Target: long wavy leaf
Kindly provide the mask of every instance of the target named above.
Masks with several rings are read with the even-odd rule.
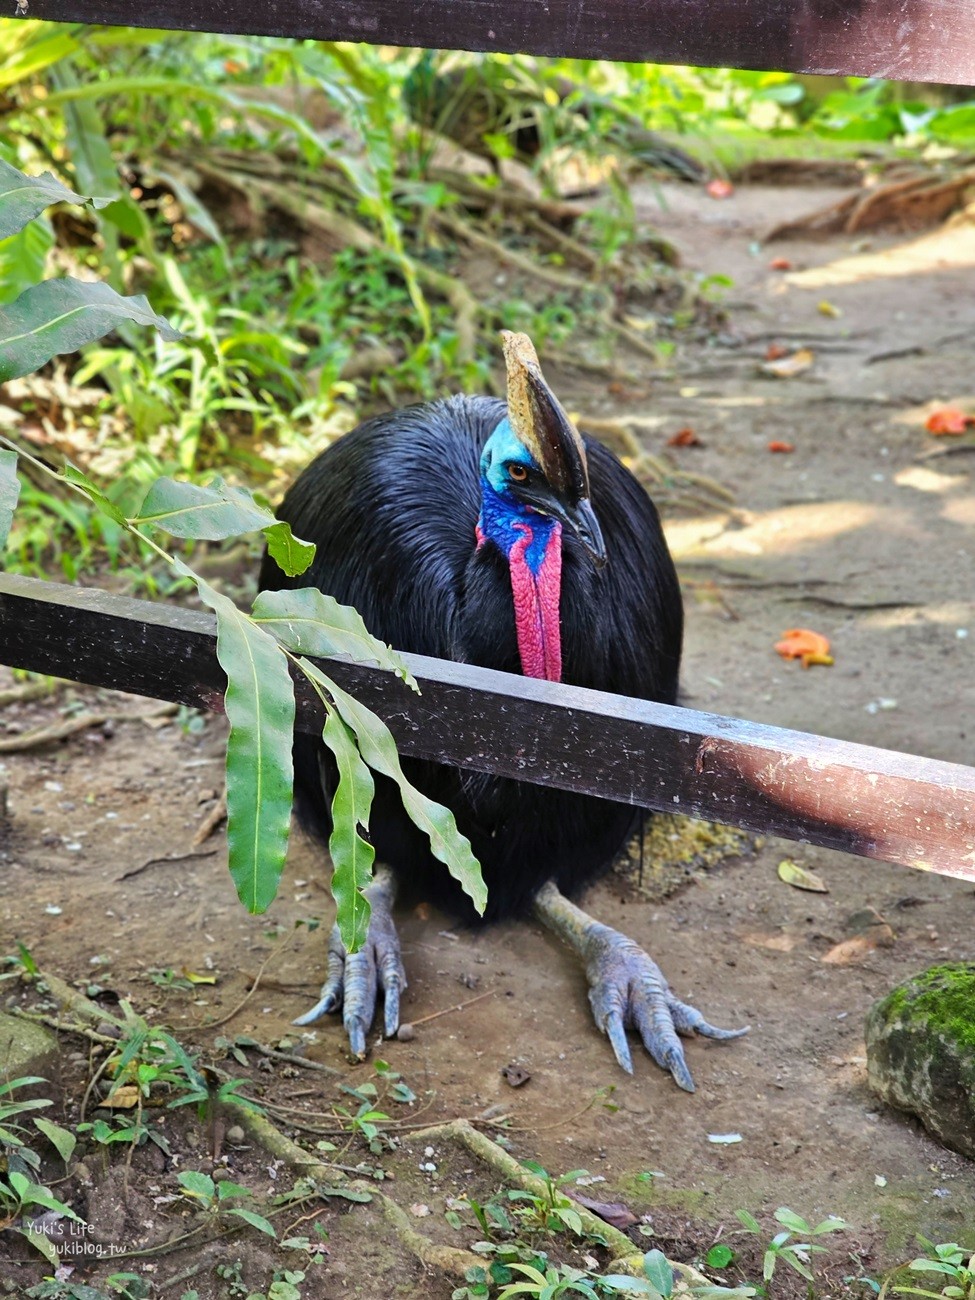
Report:
[[[0,450],[0,551],[5,547],[12,522],[13,514],[19,497],[20,483],[17,473],[17,456],[15,452],[7,450]]]
[[[348,952],[358,951],[365,942],[371,910],[369,900],[362,891],[371,883],[375,852],[373,848],[359,833],[359,827],[367,829],[374,792],[374,782],[369,769],[363,761],[351,732],[336,710],[329,708],[322,738],[335,756],[339,778],[332,804],[332,831],[329,841],[329,850],[333,865],[331,888],[336,904],[336,921]]]
[[[260,592],[253,605],[254,619],[288,649],[304,654],[320,657],[347,655],[358,662],[373,663],[395,673],[416,691],[417,685],[402,657],[383,642],[371,635],[357,611],[313,587]]]
[[[36,370],[57,354],[72,352],[110,332],[125,321],[152,326],[167,340],[177,340],[183,336],[153,311],[144,296],[123,297],[107,285],[66,278],[45,281],[25,291],[12,303],[0,310],[0,383]]]
[[[27,176],[0,158],[0,239],[6,238],[18,232],[51,204],[64,201],[84,205],[86,199],[67,188],[48,171],[38,176]]]
[[[338,687],[311,661],[303,658],[298,661],[304,673],[328,692],[343,720],[355,735],[362,757],[371,768],[395,781],[399,787],[405,810],[417,826],[428,836],[433,855],[445,865],[471,899],[478,913],[482,915],[488,899],[479,864],[466,837],[459,832],[452,812],[424,795],[411,784],[402,771],[394,740],[385,723],[367,708]]]
[[[227,791],[229,868],[240,899],[252,914],[265,911],[275,896],[286,858],[293,790],[292,744],[295,709],[293,686],[284,656],[272,638],[252,623],[248,616],[177,559],[176,571],[195,582],[201,598],[217,615],[217,657],[229,680],[225,700],[230,729],[227,751]]]

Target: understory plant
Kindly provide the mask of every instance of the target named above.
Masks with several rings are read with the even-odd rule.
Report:
[[[398,784],[407,813],[430,838],[432,851],[458,879],[482,913],[487,900],[479,865],[450,812],[422,795],[404,776],[390,731],[377,716],[340,688],[313,658],[341,654],[396,674],[409,689],[419,690],[402,657],[369,634],[358,613],[313,588],[260,592],[249,615],[154,539],[160,531],[181,539],[221,540],[261,532],[271,556],[290,577],[306,572],[316,548],[293,536],[288,525],[275,519],[266,502],[218,477],[207,487],[163,477],[151,486],[136,514],[128,516],[101,488],[69,461],[59,472],[6,437],[0,440],[0,548],[6,542],[20,490],[18,462],[81,498],[195,587],[200,600],[217,616],[216,655],[228,679],[225,703],[230,729],[227,749],[228,863],[240,899],[251,912],[264,912],[276,894],[287,851],[293,790],[292,744],[296,710],[292,670],[309,684],[325,717],[322,739],[336,758],[339,778],[332,805],[333,829],[330,841],[337,922],[349,952],[363,943],[371,910],[364,891],[371,878],[375,850],[366,838],[376,771]],[[150,325],[167,336],[175,332],[142,298],[124,298],[104,284],[51,278],[26,289],[14,303],[0,312],[0,380],[23,374],[47,362],[56,352],[98,338],[123,321]],[[48,175],[31,179],[0,162],[0,236],[22,230],[53,201],[86,202]]]

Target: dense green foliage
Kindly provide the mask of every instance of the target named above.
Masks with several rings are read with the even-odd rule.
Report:
[[[457,247],[448,223],[458,196],[437,160],[430,135],[405,111],[404,87],[417,65],[416,52],[310,42],[58,25],[8,19],[0,23],[0,159],[96,200],[87,208],[63,206],[0,241],[0,307],[45,274],[101,279],[118,292],[145,294],[185,337],[152,340],[126,326],[39,379],[8,384],[3,399],[13,419],[112,484],[111,499],[131,514],[148,481],[162,473],[198,474],[214,465],[268,485],[269,494],[370,404],[413,400],[459,386],[488,387],[496,327],[528,328],[541,348],[558,349],[584,317],[590,334],[594,317],[585,294],[547,287],[534,297],[516,275],[501,287],[481,272],[471,294],[456,281]],[[598,168],[617,115],[625,113],[685,145],[717,174],[764,148],[795,149],[812,139],[842,151],[878,141],[963,146],[975,136],[975,105],[927,105],[882,82],[835,81],[826,92],[788,74],[447,54],[432,60],[436,74],[469,65],[495,97],[534,95],[541,147],[532,167],[544,190],[567,152]],[[118,528],[30,480],[12,537],[12,563],[33,570],[59,565],[70,578],[93,555],[123,565]],[[596,255],[594,279],[637,239],[622,171],[613,173],[583,232]],[[482,134],[482,151],[504,159],[513,152],[513,124]],[[530,259],[557,272],[566,256],[531,244],[520,240]],[[151,563],[130,570],[133,585],[154,585],[160,573]],[[681,328],[687,317],[662,311],[661,322]],[[488,194],[497,180],[489,171],[477,184]],[[52,537],[50,511],[61,520]]]

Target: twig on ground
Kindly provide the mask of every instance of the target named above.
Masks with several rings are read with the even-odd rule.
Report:
[[[460,1011],[467,1007],[488,997],[493,996],[494,990],[488,990],[462,1002],[442,1009],[419,1018],[415,1019],[410,1022],[414,1027],[431,1021],[451,1013]]]
[[[203,844],[213,833],[219,825],[227,819],[227,809],[226,796],[224,792],[200,824],[190,844],[195,848]]]
[[[215,849],[190,851],[176,855],[151,858],[140,865],[125,872],[116,878],[117,882],[133,878],[153,866],[177,863],[201,858],[212,857],[217,853]]]

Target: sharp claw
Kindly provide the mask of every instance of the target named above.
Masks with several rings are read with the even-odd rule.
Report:
[[[311,1024],[318,1020],[325,1014],[335,1009],[331,998],[323,997],[307,1012],[300,1016],[293,1019],[292,1024],[298,1026],[303,1026]]]
[[[349,1041],[351,1055],[360,1060],[366,1056],[366,1025],[360,1018],[356,1017],[346,1017],[343,1022]]]
[[[678,1086],[691,1094],[696,1091],[691,1073],[687,1065],[682,1051],[678,1046],[676,1051],[672,1049],[668,1052],[663,1068],[668,1069]]]
[[[627,1039],[622,1014],[618,1011],[612,1011],[606,1016],[603,1027],[608,1036],[618,1063],[628,1074],[633,1074],[633,1068],[631,1055]]]

